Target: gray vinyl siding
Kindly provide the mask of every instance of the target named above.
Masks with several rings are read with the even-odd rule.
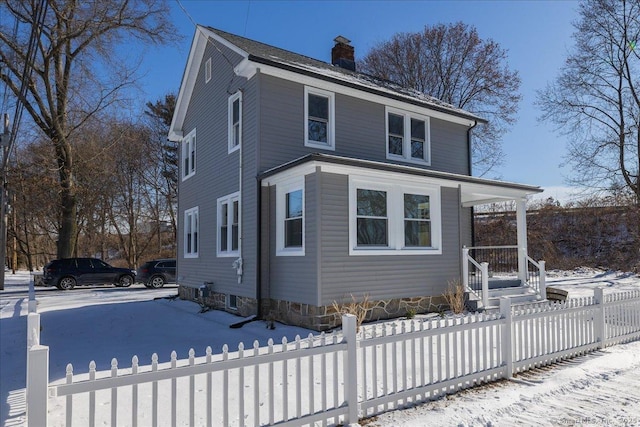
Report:
[[[472,208],[460,208],[461,214],[460,225],[461,247],[465,246],[469,247],[473,245],[472,230]]]
[[[304,120],[304,85],[270,76],[261,75],[260,159],[258,167],[261,172],[311,153],[320,152],[354,158],[418,166],[414,163],[386,160],[385,105],[336,93],[335,98],[335,150],[326,150],[304,146],[305,125]],[[463,174],[468,174],[467,127],[432,118],[430,122],[432,166],[424,166],[428,169]]]
[[[257,80],[247,81],[234,75],[228,63],[213,46],[207,46],[187,112],[183,128],[185,135],[195,128],[197,137],[196,148],[196,175],[179,182],[178,274],[178,283],[187,286],[199,286],[206,282],[214,282],[214,291],[241,296],[256,297],[256,275],[257,243],[255,237],[257,230],[256,142],[257,138]],[[243,281],[238,285],[236,272],[231,265],[236,257],[217,257],[217,199],[238,191],[239,187],[239,151],[228,154],[228,90],[233,94],[239,87],[243,89],[242,106],[242,132],[243,187],[241,195],[242,233]],[[184,258],[184,210],[199,206],[199,251],[197,258]],[[212,79],[205,85],[204,76],[204,64],[208,57],[212,57]],[[232,61],[238,61],[238,56],[226,48],[219,46]]]
[[[469,157],[467,139],[467,127],[457,124],[438,119],[431,118],[431,153],[432,157],[431,168],[440,171],[465,175],[469,175],[469,165],[468,161]]]
[[[372,300],[431,295],[442,295],[447,285],[447,281],[458,278],[460,273],[459,206],[458,188],[441,188],[442,220],[442,255],[425,255],[349,256],[349,222],[348,175],[322,173],[322,226],[321,244],[322,250],[320,272],[322,279],[320,301],[320,305],[329,305],[334,301],[350,299],[352,295],[359,299],[367,293]]]
[[[270,260],[269,274],[270,297],[277,300],[283,300],[309,304],[316,304],[318,300],[317,277],[317,257],[316,242],[317,238],[316,215],[317,209],[316,202],[317,192],[315,178],[317,174],[312,174],[306,177],[304,190],[305,204],[304,216],[305,238],[305,256],[276,256],[276,187],[272,186],[269,191],[270,203],[270,217],[272,218],[269,230]]]

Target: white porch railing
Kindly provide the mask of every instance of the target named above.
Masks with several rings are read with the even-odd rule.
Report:
[[[488,284],[489,272],[489,266],[488,262],[479,263],[471,256],[470,251],[471,248],[463,247],[462,265],[463,269],[462,273],[463,279],[463,285],[465,289],[472,292],[481,300],[484,307],[488,306],[488,302],[489,288]]]
[[[489,284],[489,278],[495,274],[512,275],[520,281],[522,286],[528,286],[540,295],[542,299],[546,299],[546,282],[545,261],[535,261],[527,255],[527,251],[523,247],[519,257],[517,245],[505,245],[501,246],[490,246],[462,247],[462,268],[463,284],[467,290],[473,292],[482,302],[485,308],[488,304]],[[524,260],[525,271],[520,271],[520,259]]]
[[[296,426],[308,424],[357,426],[358,418],[436,398],[474,385],[510,377],[515,373],[546,365],[615,344],[640,339],[640,290],[604,295],[602,288],[596,288],[594,297],[569,300],[564,303],[543,303],[512,307],[506,298],[500,299],[500,312],[491,315],[479,314],[440,320],[418,320],[366,325],[357,334],[353,316],[343,316],[343,333],[329,336],[315,336],[276,348],[272,345],[245,351],[241,346],[235,354],[207,355],[197,361],[192,351],[186,360],[172,359],[170,366],[138,366],[135,356],[131,369],[121,369],[115,360],[110,371],[96,371],[93,362],[88,374],[74,374],[70,365],[63,384],[48,384],[48,347],[33,343],[28,351],[27,414],[29,427],[53,425],[155,425]]]
[[[526,256],[527,264],[527,280],[526,285],[530,287],[540,295],[543,300],[547,298],[546,293],[546,276],[545,261],[541,260],[537,262],[528,256]]]

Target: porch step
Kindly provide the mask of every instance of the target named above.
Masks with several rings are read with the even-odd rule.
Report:
[[[534,291],[531,288],[522,286],[514,286],[510,287],[506,287],[489,290],[488,301],[488,305],[484,307],[481,300],[473,294],[467,293],[467,308],[471,311],[476,311],[494,309],[499,308],[500,302],[500,298],[507,297],[510,299],[512,304],[520,304],[534,302],[541,300],[540,296]]]

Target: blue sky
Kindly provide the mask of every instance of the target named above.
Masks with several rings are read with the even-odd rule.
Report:
[[[181,5],[196,23],[210,26],[321,60],[329,62],[333,39],[340,34],[351,40],[357,57],[364,56],[375,43],[387,40],[395,33],[420,31],[425,25],[460,21],[475,26],[483,39],[491,38],[508,51],[509,65],[520,72],[522,100],[517,122],[503,139],[505,163],[489,177],[542,186],[548,190],[544,194],[567,201],[563,178],[570,170],[560,167],[565,154],[566,140],[555,132],[551,126],[538,122],[539,113],[534,104],[536,92],[554,79],[572,45],[573,24],[578,18],[578,1],[556,1],[461,1],[213,1],[181,0]],[[142,67],[148,72],[143,89],[148,100],[160,99],[168,91],[178,91],[195,26],[177,1],[171,1],[172,17],[184,39],[179,45],[146,53]]]

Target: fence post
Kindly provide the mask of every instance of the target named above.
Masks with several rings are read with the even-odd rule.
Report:
[[[483,307],[487,308],[488,304],[489,289],[488,282],[488,263],[486,262],[482,262],[481,264],[482,286],[482,297]]]
[[[508,297],[500,297],[500,309],[501,317],[505,319],[505,324],[502,330],[502,357],[506,370],[506,376],[509,380],[513,375],[513,351],[512,328],[512,319],[511,302]]]
[[[598,348],[601,349],[605,347],[606,341],[606,330],[605,311],[603,289],[602,287],[598,287],[594,289],[594,298],[596,306],[596,313],[594,317],[595,327],[595,334],[599,344]]]
[[[49,375],[49,347],[36,344],[31,347],[27,353],[27,367],[26,400],[27,427],[47,427],[48,398],[47,395]]]
[[[347,343],[347,350],[345,356],[344,370],[345,392],[345,399],[347,403],[348,409],[347,417],[345,425],[349,427],[359,427],[358,420],[358,395],[357,372],[357,325],[356,316],[352,314],[344,314],[342,317],[342,326],[343,336]]]
[[[33,313],[37,312],[37,302],[35,298],[35,278],[33,274],[31,274],[30,277],[29,285],[28,298],[28,313]]]
[[[469,288],[469,260],[468,262],[469,249],[465,246],[463,246],[462,253],[462,275],[463,285],[465,290]]]
[[[40,314],[32,312],[27,314],[27,349],[30,349],[31,347],[40,343]]]
[[[539,288],[540,295],[542,300],[546,300],[546,276],[545,261],[541,260],[539,261],[540,289]]]

